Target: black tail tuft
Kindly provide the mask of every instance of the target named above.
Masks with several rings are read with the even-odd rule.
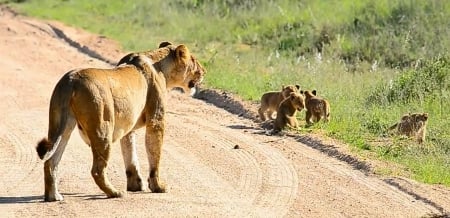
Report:
[[[49,148],[51,148],[51,143],[45,138],[41,140],[38,144],[36,148],[36,150],[40,159],[43,159],[45,154],[49,151]]]

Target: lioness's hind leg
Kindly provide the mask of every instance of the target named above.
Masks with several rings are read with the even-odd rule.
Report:
[[[50,202],[51,201],[63,201],[63,196],[59,193],[58,188],[58,174],[57,169],[63,153],[67,144],[70,134],[66,135],[62,135],[58,147],[53,156],[44,163],[44,176],[45,188],[44,201]]]
[[[135,137],[135,132],[131,132],[125,136],[121,140],[121,147],[125,166],[126,170],[127,182],[127,191],[140,191],[144,190],[144,189],[139,169],[139,165],[137,156],[136,152]]]
[[[51,141],[42,140],[41,143],[60,143],[57,145],[52,145],[57,147],[54,153],[44,164],[44,180],[45,186],[44,201],[63,201],[63,196],[59,193],[58,188],[58,173],[57,169],[63,153],[66,147],[67,143],[74,128],[76,123],[75,120],[67,116],[65,124],[62,128],[63,130],[60,135],[52,135],[54,130],[50,130],[49,138]]]
[[[91,170],[91,174],[93,177],[96,183],[102,191],[104,191],[108,197],[112,198],[117,197],[122,197],[122,193],[121,193],[112,186],[107,176],[106,169],[110,154],[110,149],[111,143],[103,142],[105,140],[93,140],[90,137],[92,151],[93,155],[93,165]]]
[[[158,125],[151,124],[147,126],[146,135],[146,147],[148,158],[150,170],[148,181],[149,188],[152,192],[157,193],[162,193],[166,192],[165,187],[161,181],[160,183],[159,176],[159,166],[163,140],[164,131],[163,122]]]

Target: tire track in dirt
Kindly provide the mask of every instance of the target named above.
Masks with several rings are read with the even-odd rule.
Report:
[[[187,129],[199,128],[206,131],[201,132],[205,139],[217,149],[232,151],[233,157],[238,159],[238,164],[244,166],[244,171],[240,174],[249,175],[244,178],[240,177],[236,186],[240,193],[246,197],[256,209],[253,211],[263,211],[258,215],[272,215],[277,216],[286,214],[294,200],[296,195],[298,186],[297,175],[291,163],[281,154],[276,150],[267,145],[263,145],[256,141],[252,138],[241,134],[237,131],[229,128],[220,128],[220,124],[202,121],[201,119],[193,116],[177,116],[178,121],[177,123]],[[243,149],[232,149],[237,146]]]
[[[315,155],[311,155],[311,152],[317,152],[312,148],[297,146],[292,143],[285,143],[283,146],[287,153],[294,152],[299,155],[312,166],[315,166],[318,172],[322,172],[321,181],[325,182],[330,187],[337,193],[344,193],[346,199],[353,199],[355,205],[361,204],[365,206],[361,208],[370,208],[371,210],[380,211],[379,215],[388,216],[392,216],[402,209],[408,208],[403,215],[408,216],[407,214],[413,215],[417,213],[426,211],[429,214],[440,214],[439,209],[431,205],[424,202],[418,201],[412,196],[388,184],[376,177],[370,176],[364,176],[364,172],[356,170],[349,170],[349,166],[344,162],[331,159],[327,160]],[[341,185],[333,184],[337,181],[341,181]],[[372,196],[377,196],[375,200]],[[353,214],[359,216],[362,214]],[[346,206],[345,204],[340,206]]]
[[[189,193],[199,193],[193,195],[189,194],[186,197],[189,202],[202,202],[203,204],[220,205],[224,208],[229,208],[227,213],[231,217],[242,217],[246,212],[242,209],[250,207],[245,207],[246,203],[230,183],[213,170],[194,154],[175,141],[169,140],[165,149],[165,157],[177,167],[175,170],[180,178],[183,178],[183,181],[175,183],[181,186],[173,189],[178,189],[182,187],[190,189]],[[200,193],[208,193],[208,198],[204,198],[206,197]],[[180,193],[180,190],[169,191],[172,192]]]
[[[232,166],[233,169],[241,169],[239,175],[241,175],[237,178],[237,183],[235,186],[238,191],[249,199],[254,199],[259,191],[262,185],[262,171],[260,164],[256,158],[248,152],[242,149],[238,149],[228,153],[231,153],[225,156],[229,157],[228,158],[237,160],[236,166]],[[211,132],[203,132],[202,134],[204,135],[207,142],[216,148],[223,150],[231,150],[236,146],[236,142],[231,140],[226,136],[219,135]]]
[[[1,137],[1,143],[6,147],[10,146],[14,147],[13,151],[14,155],[14,164],[8,163],[7,171],[4,174],[4,186],[8,195],[13,192],[28,193],[33,190],[35,185],[42,179],[40,173],[40,162],[39,162],[32,143],[27,140],[29,135],[33,135],[37,131],[33,128],[33,118],[37,116],[40,112],[31,112],[24,115],[25,114],[18,114],[10,113],[10,117],[15,117],[14,121],[9,121],[2,123],[3,128],[7,130],[5,135]],[[27,121],[27,123],[22,122],[22,120]]]

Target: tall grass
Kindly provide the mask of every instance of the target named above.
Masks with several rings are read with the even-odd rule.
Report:
[[[344,141],[358,151],[370,152],[372,158],[395,162],[407,168],[415,179],[426,182],[450,185],[450,119],[446,116],[450,110],[448,50],[450,46],[450,2],[437,0],[424,1],[414,0],[362,0],[358,1],[344,0],[317,1],[311,0],[298,1],[290,0],[193,0],[151,1],[139,0],[133,1],[79,0],[75,1],[29,0],[13,6],[19,10],[30,15],[48,19],[56,19],[116,39],[121,42],[125,49],[137,51],[155,48],[161,40],[186,43],[203,62],[208,71],[205,83],[209,87],[232,91],[251,101],[258,101],[262,93],[271,90],[278,90],[284,84],[300,84],[303,89],[316,89],[319,95],[331,101],[332,121],[320,126],[326,134]],[[430,116],[428,127],[428,141],[422,146],[412,141],[390,136],[386,131],[387,127],[397,121],[406,112],[428,112]]]

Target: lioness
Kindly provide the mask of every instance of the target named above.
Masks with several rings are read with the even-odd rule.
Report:
[[[150,170],[148,179],[149,187],[152,192],[165,192],[164,186],[159,179],[159,165],[165,127],[165,94],[171,87],[191,88],[201,82],[205,72],[197,68],[198,64],[184,44],[178,46],[168,46],[149,52],[149,57],[138,55],[128,59],[127,63],[112,69],[105,69],[89,68],[70,71],[61,78],[54,89],[50,102],[48,136],[40,141],[36,149],[40,158],[44,160],[45,201],[59,201],[64,199],[57,189],[57,168],[72,131],[77,126],[82,138],[91,148],[93,156],[93,164],[91,173],[97,185],[105,192],[108,197],[119,197],[123,194],[113,187],[107,177],[105,169],[109,160],[111,146],[120,139],[122,152],[126,169],[127,183],[127,190],[132,191],[143,190],[142,180],[140,175],[135,145],[135,129],[146,127],[145,143],[147,151]]]
[[[287,126],[289,126],[294,128],[298,127],[298,123],[296,117],[296,111],[300,111],[304,108],[305,104],[304,99],[302,95],[296,92],[291,92],[290,95],[281,102],[278,108],[276,118],[274,122],[273,129],[273,131],[278,132],[282,130]]]
[[[298,92],[300,90],[300,86],[298,85],[289,85],[285,86],[282,86],[282,87],[281,91],[277,92],[268,92],[263,94],[261,98],[261,105],[258,111],[261,120],[264,121],[268,119],[266,118],[273,119],[273,113],[277,111],[279,106],[282,101],[290,95],[290,93],[294,92]],[[267,118],[265,114],[265,113],[267,113]]]
[[[324,99],[317,96],[316,95],[316,90],[309,91],[307,90],[305,91],[301,91],[302,95],[303,93],[305,97],[306,116],[305,118],[308,125],[310,125],[314,122],[318,122],[323,118],[326,123],[330,120],[330,105],[328,101]]]
[[[402,116],[401,120],[395,124],[390,127],[389,126],[389,130],[397,129],[397,134],[409,136],[407,137],[415,137],[418,143],[422,143],[425,141],[426,133],[426,128],[428,117],[428,113],[412,113],[414,114],[409,113]]]
[[[140,55],[144,55],[153,60],[156,59],[162,60],[154,64],[156,68],[161,68],[165,66],[159,66],[157,66],[163,64],[167,61],[171,61],[171,55],[174,55],[175,53],[168,55],[164,53],[156,53],[152,51],[144,51],[138,52],[131,53],[125,56],[118,62],[118,66],[122,64],[127,63],[136,56]],[[197,80],[185,81],[181,80],[189,80],[189,78],[177,77],[171,77],[171,80],[168,80],[169,84],[167,85],[168,89],[177,88],[181,88],[184,92],[189,93],[192,95],[195,93],[196,89],[195,84],[199,84]],[[197,60],[194,55],[190,54],[191,61],[193,64],[189,70],[195,74],[200,74],[206,72],[202,65]],[[164,41],[159,44],[159,49],[164,48],[168,48],[168,51],[176,48],[177,47],[170,42]],[[189,87],[179,87],[173,84],[187,83]],[[160,57],[162,55],[166,55],[164,58]],[[199,78],[201,77],[196,77]]]

